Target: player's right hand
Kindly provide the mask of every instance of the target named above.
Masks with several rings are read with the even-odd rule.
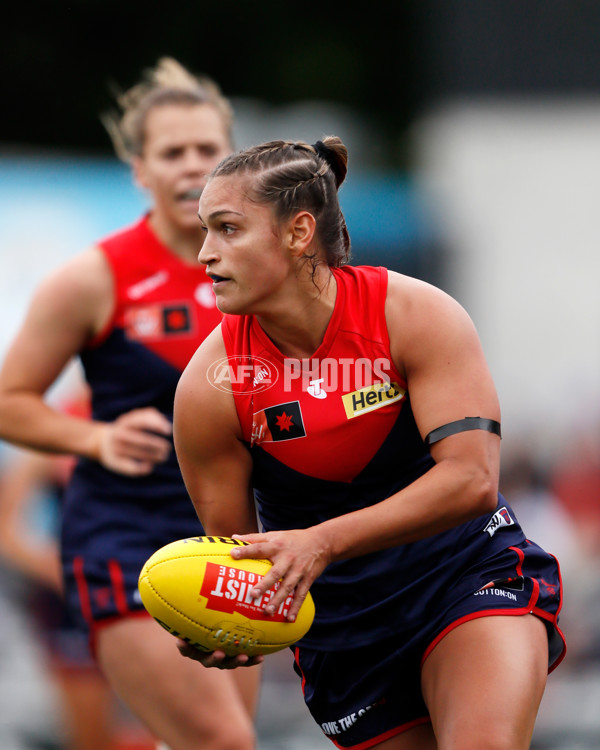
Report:
[[[106,468],[114,472],[130,476],[141,476],[149,474],[157,463],[162,463],[167,459],[173,448],[170,438],[172,431],[172,424],[162,413],[152,407],[130,411],[120,416],[114,422],[102,424],[98,447],[98,460]]]

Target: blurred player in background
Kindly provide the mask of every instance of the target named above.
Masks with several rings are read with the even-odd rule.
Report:
[[[34,625],[36,634],[46,648],[49,670],[59,691],[64,722],[66,747],[70,750],[117,750],[117,731],[114,695],[91,656],[87,636],[75,627],[73,620],[64,603],[57,524],[61,516],[62,497],[74,464],[74,458],[66,455],[54,456],[40,452],[18,451],[6,461],[0,479],[0,555],[8,566],[20,572],[28,582],[25,607]],[[89,399],[83,390],[80,397],[60,408],[68,414],[83,416],[89,415]]]
[[[113,689],[156,736],[174,750],[246,750],[254,747],[253,715],[256,707],[259,675],[245,669],[243,679],[203,668],[179,657],[171,636],[145,613],[136,586],[142,564],[157,548],[173,540],[203,533],[184,486],[172,444],[172,407],[177,381],[193,352],[220,320],[211,284],[197,258],[203,237],[196,213],[206,174],[231,150],[231,109],[213,81],[194,77],[176,61],[166,57],[137,84],[119,98],[120,112],[105,118],[118,154],[130,163],[137,182],[153,199],[149,212],[134,225],[104,239],[51,274],[38,288],[21,328],[8,351],[0,375],[0,438],[36,450],[80,456],[65,492],[61,545],[66,602],[91,635],[95,657]],[[92,419],[64,415],[45,402],[45,393],[75,355],[79,355],[92,396]]]
[[[288,618],[293,618],[310,588],[316,607],[315,621],[294,652],[307,706],[324,733],[340,748],[395,750],[451,750],[462,749],[527,750],[548,674],[564,657],[564,640],[557,624],[562,599],[557,559],[526,538],[510,506],[498,492],[501,410],[475,328],[463,308],[438,288],[383,268],[347,266],[350,242],[336,193],[347,173],[347,149],[334,135],[313,144],[274,141],[230,156],[211,175],[200,201],[200,216],[207,233],[199,258],[207,267],[224,320],[193,356],[178,385],[175,403],[175,443],[184,478],[208,534],[231,536],[251,524],[254,514],[253,488],[265,533],[240,534],[248,544],[231,551],[235,558],[269,558],[274,567],[251,591],[257,597],[281,580],[264,611],[273,613],[294,592]],[[180,641],[182,654],[223,669],[259,663],[263,657],[207,655]],[[226,356],[246,366],[249,376],[238,370],[228,389],[209,376]]]

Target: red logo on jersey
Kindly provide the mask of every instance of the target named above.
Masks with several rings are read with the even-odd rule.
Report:
[[[125,329],[127,337],[134,340],[147,340],[164,338],[166,336],[188,333],[192,330],[190,309],[186,303],[179,303],[166,305],[152,305],[128,308],[125,313]]]
[[[207,599],[206,607],[212,610],[230,614],[234,612],[240,613],[252,620],[264,620],[284,622],[294,595],[289,595],[274,615],[266,615],[263,611],[280,584],[276,584],[263,595],[257,598],[251,597],[251,592],[255,585],[262,579],[262,575],[215,563],[207,562],[205,574],[199,594]]]
[[[274,442],[301,438],[306,436],[300,405],[298,401],[294,401],[269,407],[253,415],[251,445],[256,445],[265,442]]]
[[[190,331],[191,327],[190,318],[190,312],[187,305],[182,304],[180,305],[168,306],[163,309],[163,317],[165,333],[182,333]]]

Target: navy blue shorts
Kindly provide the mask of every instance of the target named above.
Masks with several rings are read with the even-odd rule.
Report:
[[[77,495],[64,514],[61,543],[66,604],[77,628],[89,637],[93,647],[95,630],[123,617],[147,616],[138,591],[139,575],[146,560],[159,548],[178,539],[202,535],[203,530],[189,497],[172,496],[160,504],[155,501],[121,498],[115,495],[111,504],[90,495]]]
[[[295,670],[302,677],[305,701],[313,717],[324,733],[340,748],[365,750],[389,738],[431,720],[420,689],[421,668],[424,660],[446,634],[462,623],[481,616],[535,614],[546,623],[549,639],[549,671],[556,667],[565,655],[565,640],[557,624],[562,601],[560,571],[556,559],[530,541],[508,548],[472,567],[450,588],[429,620],[412,623],[395,637],[370,646],[346,651],[318,651],[301,647],[295,649]]]

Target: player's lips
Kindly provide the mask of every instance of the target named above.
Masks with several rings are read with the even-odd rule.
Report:
[[[177,195],[177,199],[181,201],[198,201],[201,196],[203,191],[203,187],[195,187],[183,192],[182,192]]]
[[[212,273],[208,273],[209,278],[213,281],[213,286],[215,286],[223,282],[225,282],[231,280],[227,277],[225,277]]]

